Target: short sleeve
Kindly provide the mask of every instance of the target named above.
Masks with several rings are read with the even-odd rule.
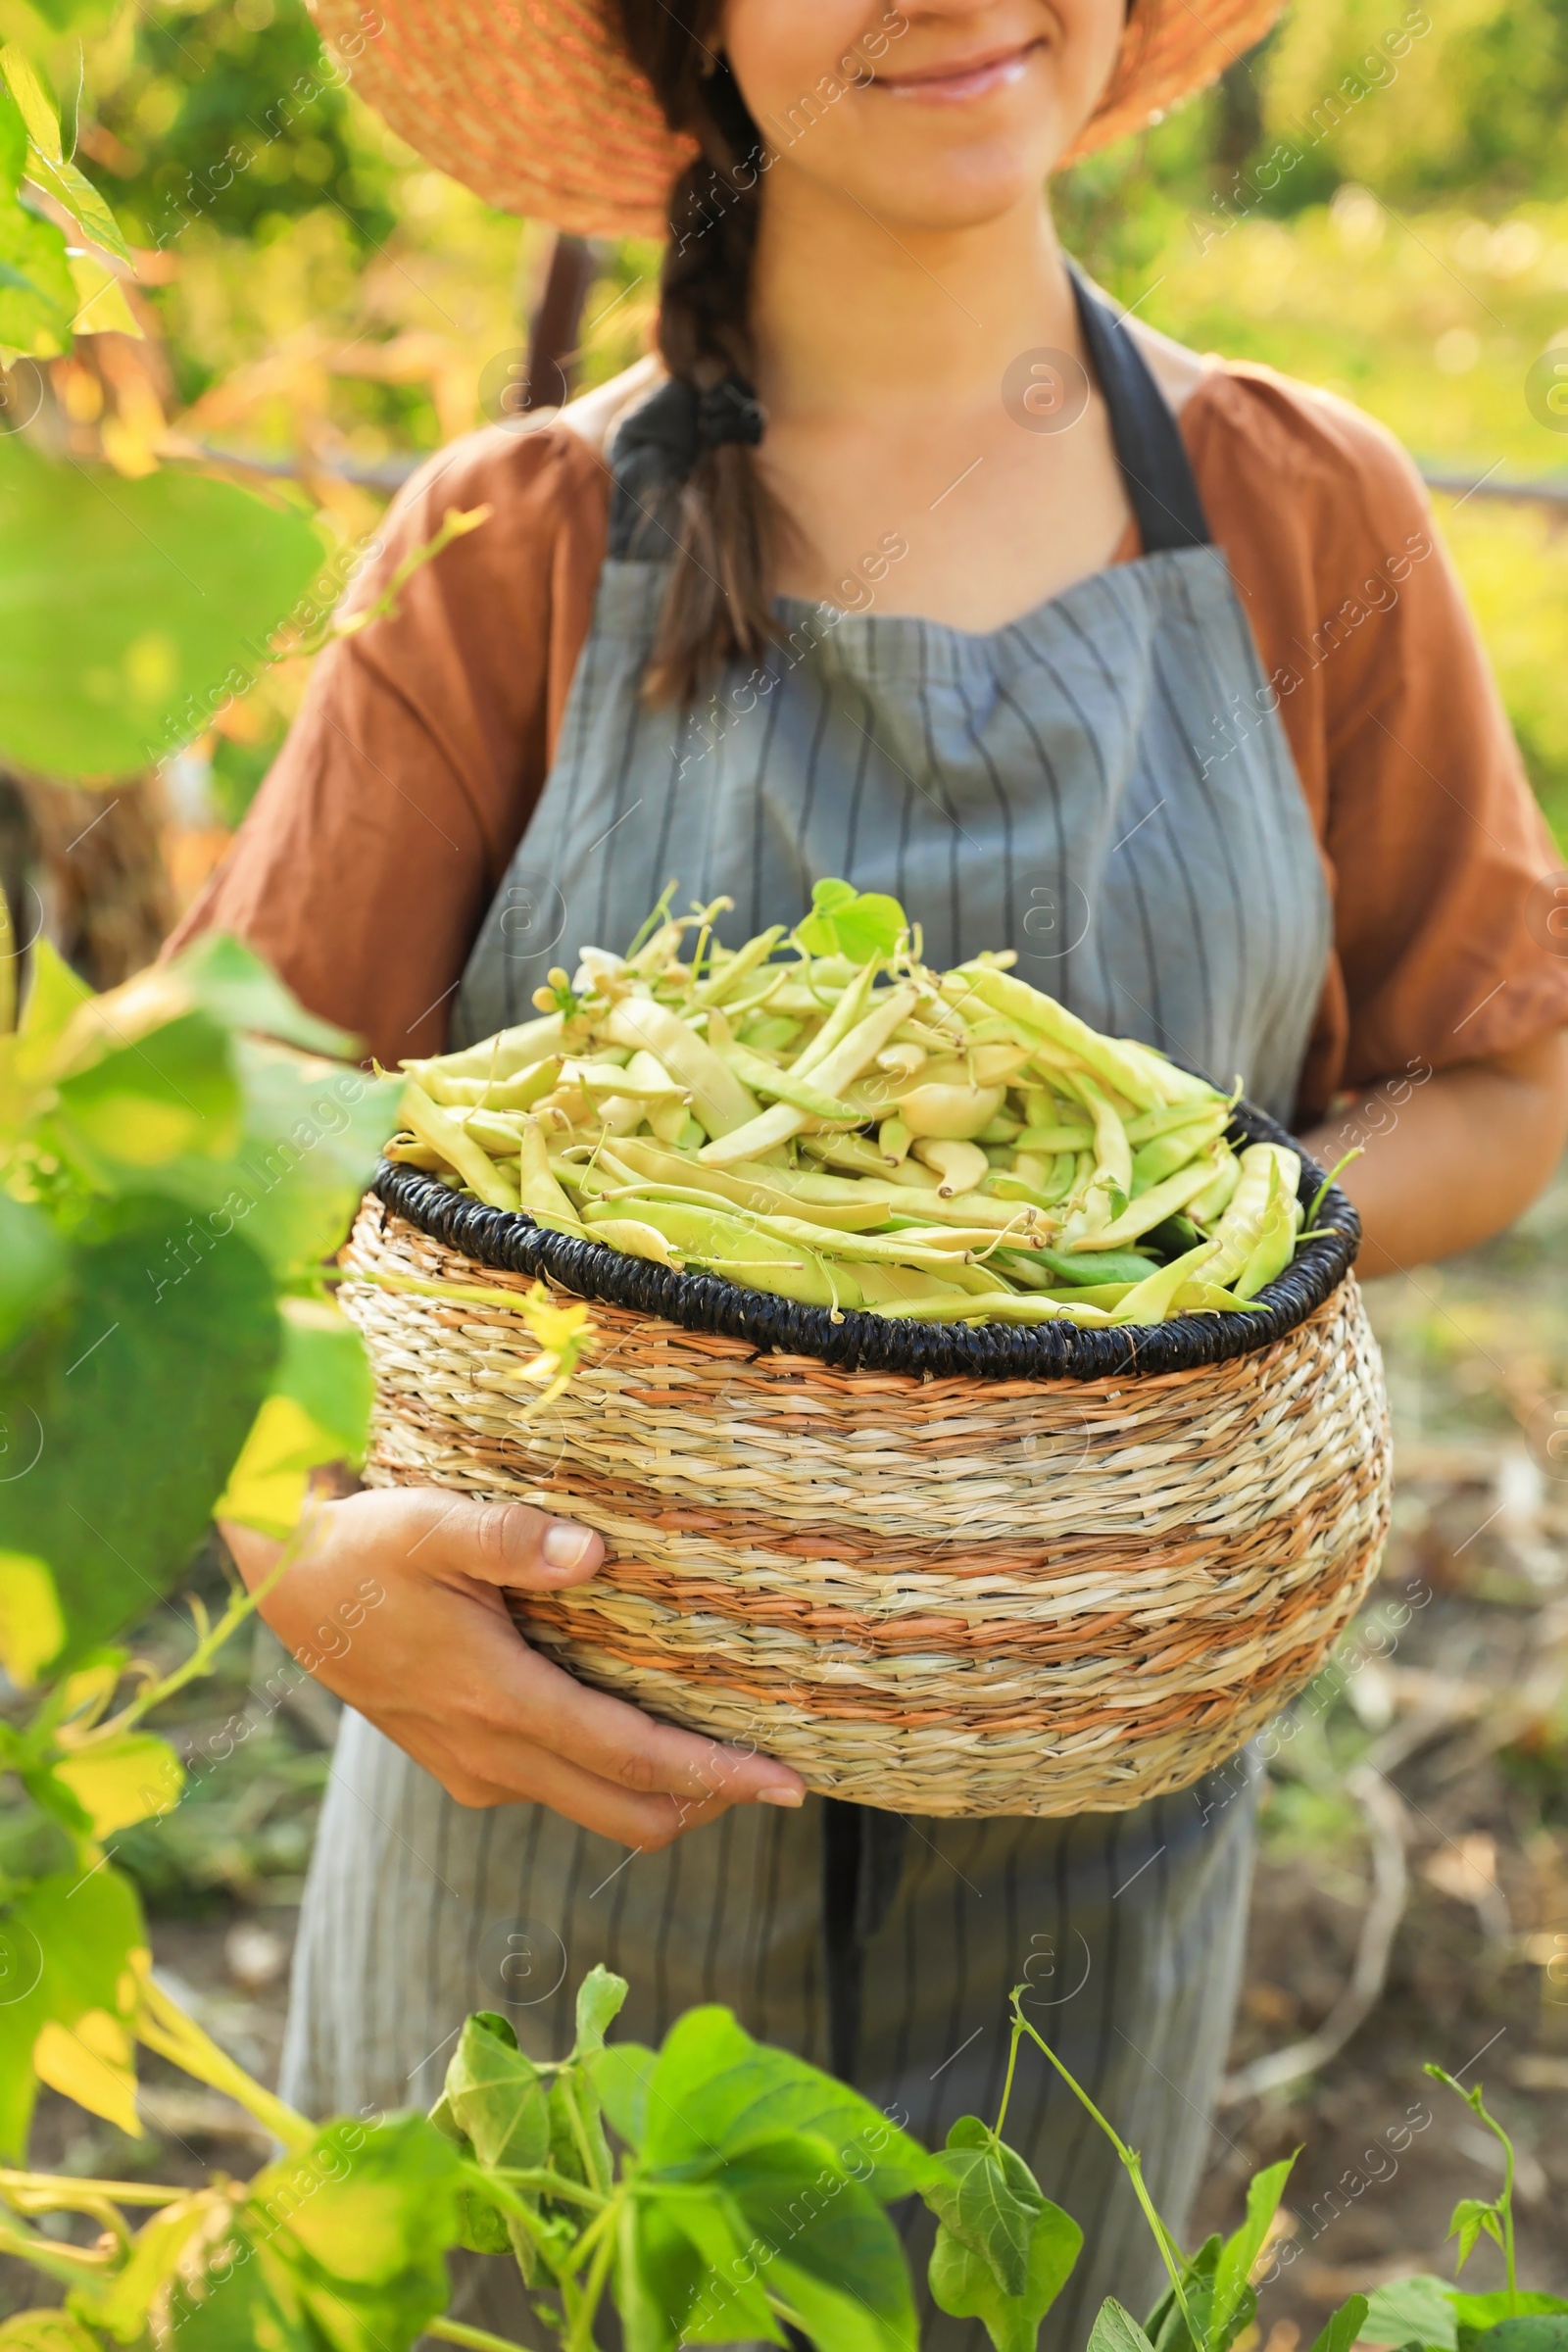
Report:
[[[1361,1086],[1424,1060],[1436,1069],[1513,1049],[1568,1023],[1568,957],[1556,956],[1532,901],[1562,861],[1535,802],[1489,665],[1417,471],[1396,441],[1351,405],[1257,369],[1225,370],[1189,437],[1217,538],[1226,546],[1313,814],[1334,905],[1334,954],[1301,1090],[1303,1115],[1319,1115],[1336,1090]]]
[[[516,433],[500,427],[457,443],[423,467],[388,511],[374,554],[351,591],[351,609],[374,602],[406,557],[434,539],[448,512],[489,507],[489,519],[416,570],[398,592],[395,611],[329,648],[318,661],[302,710],[222,864],[171,942],[172,951],[202,930],[226,929],[248,940],[312,1009],[355,1032],[384,1064],[440,1048],[468,951],[544,783],[562,708],[586,629],[603,550],[607,501],[601,463],[575,431],[546,423]]]

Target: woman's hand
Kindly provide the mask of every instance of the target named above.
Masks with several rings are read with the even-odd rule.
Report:
[[[555,1592],[586,1582],[603,1562],[604,1545],[597,1534],[523,1506],[487,1505],[443,1490],[368,1490],[312,1507],[295,1560],[260,1607],[263,1618],[309,1670],[432,1774],[458,1802],[472,1808],[533,1800],[603,1836],[651,1851],[738,1802],[800,1805],[805,1786],[785,1765],[658,1724],[630,1705],[584,1687],[526,1645],[508,1615],[504,1590]],[[251,1530],[227,1524],[222,1531],[249,1589],[254,1590],[278,1559],[280,1545]]]

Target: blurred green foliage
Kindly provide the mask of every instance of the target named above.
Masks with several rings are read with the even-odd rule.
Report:
[[[214,5],[138,11],[130,60],[100,105],[99,122],[124,148],[103,182],[138,244],[166,247],[196,218],[210,220],[225,236],[268,238],[279,223],[325,205],[339,211],[362,251],[384,241],[395,225],[387,172],[376,156],[358,151],[348,131],[345,78],[323,59],[317,33],[300,0],[216,0]]]

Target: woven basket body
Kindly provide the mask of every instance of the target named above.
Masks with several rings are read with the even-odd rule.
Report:
[[[674,1723],[784,1758],[820,1792],[921,1815],[1056,1815],[1126,1808],[1188,1785],[1236,1751],[1311,1677],[1373,1578],[1387,1523],[1391,1453],[1380,1363],[1352,1275],[1301,1322],[1256,1352],[1185,1370],[1095,1380],[930,1378],[836,1367],[605,1303],[593,1308],[602,1342],[560,1401],[525,1421],[538,1394],[521,1375],[534,1345],[509,1311],[347,1283],[342,1301],[369,1344],[378,1388],[370,1481],[431,1484],[531,1503],[600,1530],[607,1566],[582,1588],[515,1604],[526,1637],[577,1676]],[[370,1197],[362,1208],[344,1267],[520,1289],[527,1281],[456,1253]]]

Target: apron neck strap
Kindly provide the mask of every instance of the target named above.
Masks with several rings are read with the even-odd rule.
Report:
[[[1115,450],[1146,555],[1211,544],[1211,536],[1194,472],[1175,417],[1134,339],[1107,302],[1092,289],[1074,263],[1068,265],[1084,339],[1108,411]]]

